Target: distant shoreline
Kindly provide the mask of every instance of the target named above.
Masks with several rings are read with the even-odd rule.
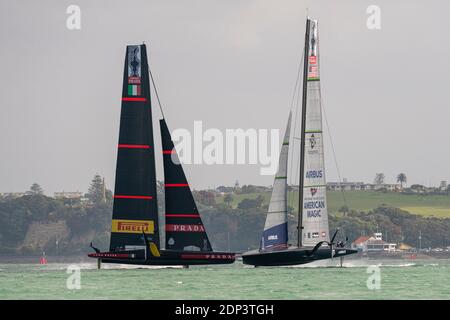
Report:
[[[390,261],[394,260],[416,262],[414,261],[439,260],[450,260],[450,253],[442,254],[417,254],[413,258],[411,254],[403,253],[384,254],[376,253],[372,253],[368,255],[363,255],[359,253],[357,254],[346,257],[344,261],[384,261],[388,260]],[[16,255],[0,255],[0,264],[39,264],[41,256],[39,255],[28,255],[24,256]],[[66,256],[46,256],[48,263],[95,263],[96,260],[83,255],[70,255]]]
[[[34,255],[20,256],[16,255],[14,256],[0,255],[0,264],[17,264],[15,263],[24,264],[39,264],[41,256],[39,255]],[[82,263],[95,262],[95,259],[91,259],[86,256],[76,255],[72,256],[46,256],[48,263]]]

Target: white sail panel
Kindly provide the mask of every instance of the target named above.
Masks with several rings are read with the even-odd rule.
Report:
[[[287,170],[288,164],[289,142],[291,122],[291,113],[289,117],[279,158],[278,170],[275,177],[271,198],[268,209],[268,212],[262,237],[260,247],[263,250],[271,248],[282,248],[287,246],[288,237],[287,214]]]
[[[325,172],[322,124],[322,116],[320,96],[319,50],[318,29],[318,25],[316,20],[310,20],[310,29],[308,62],[306,115],[305,133],[304,168],[303,202],[302,215],[302,242],[304,246],[312,246],[321,241],[329,241],[329,232],[327,208]]]

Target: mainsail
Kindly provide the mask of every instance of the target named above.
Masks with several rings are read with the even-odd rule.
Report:
[[[151,110],[150,91],[146,47],[145,45],[127,45],[123,81],[122,100],[115,184],[115,188],[110,247],[110,251],[125,250],[133,250],[141,247],[146,248],[142,233],[145,232],[149,240],[159,247],[158,218],[156,191],[156,177]]]
[[[184,250],[213,251],[203,224],[181,164],[177,156],[165,119],[160,119],[160,125],[164,160],[165,194],[165,214],[166,222],[165,227],[166,249],[173,250]]]
[[[271,198],[268,209],[268,212],[261,240],[260,247],[261,250],[265,250],[275,248],[286,248],[288,240],[287,209],[287,174],[288,162],[289,144],[291,121],[291,113],[289,116],[284,138],[279,158],[278,170],[275,177]]]
[[[308,45],[307,56],[305,60],[306,68],[307,72],[305,85],[306,87],[306,105],[304,125],[304,148],[301,153],[304,158],[303,177],[302,220],[302,245],[307,246],[314,245],[321,241],[329,241],[329,232],[327,208],[326,189],[322,124],[319,65],[319,50],[318,27],[317,21],[308,19],[308,27],[307,34],[310,37],[306,40]]]

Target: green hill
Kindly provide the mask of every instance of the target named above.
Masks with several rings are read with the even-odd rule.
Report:
[[[417,214],[425,216],[446,217],[450,217],[450,196],[444,195],[438,195],[404,194],[396,192],[357,191],[346,191],[344,194],[346,200],[347,206],[351,209],[359,211],[369,211],[374,209],[381,205],[386,205],[399,208],[409,212],[413,214]],[[331,212],[336,212],[345,204],[343,198],[342,192],[336,191],[328,191],[327,196],[329,208]],[[246,198],[253,199],[260,195],[264,197],[264,204],[268,204],[270,197],[270,192],[261,193],[239,194],[233,195],[232,207],[236,207],[239,202]],[[298,193],[290,193],[289,200],[289,205],[297,210],[298,204]],[[215,200],[219,203],[223,202],[224,197],[220,196]]]

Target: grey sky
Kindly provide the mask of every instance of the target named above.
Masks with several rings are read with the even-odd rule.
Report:
[[[113,186],[119,121],[121,86],[125,45],[145,42],[149,47],[149,61],[156,78],[167,121],[172,130],[180,127],[192,129],[194,120],[202,120],[205,128],[284,128],[303,44],[306,1],[199,1],[20,1],[0,0],[0,87],[0,143],[2,147],[0,171],[0,192],[26,190],[35,180],[49,193],[59,190],[86,190],[90,179],[97,172],[105,176],[109,187]],[[450,1],[375,0],[367,1],[322,0],[309,2],[309,15],[320,20],[322,94],[342,175],[350,180],[372,181],[376,172],[384,172],[388,182],[393,182],[396,174],[406,172],[410,183],[438,184],[440,180],[450,180],[450,169],[448,83],[450,48],[448,37]],[[241,184],[272,184],[273,176],[259,176],[259,165],[218,165],[214,166],[186,165],[185,170],[193,188],[233,184],[237,178]],[[66,7],[71,4],[80,5],[82,12],[82,30],[70,32],[66,27]],[[374,32],[366,28],[366,9],[371,3],[381,6],[382,29]],[[328,139],[325,146],[328,181],[337,180],[336,172]],[[159,134],[154,139],[159,147]]]

